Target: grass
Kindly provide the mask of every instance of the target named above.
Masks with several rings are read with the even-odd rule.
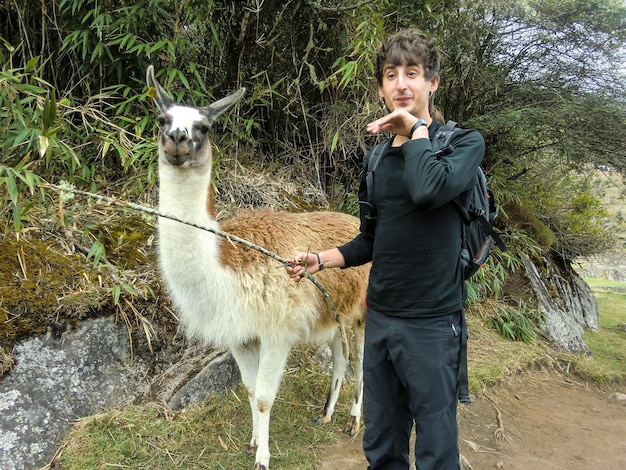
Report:
[[[575,365],[579,373],[590,378],[595,381],[603,382],[622,381],[626,380],[626,332],[623,327],[626,323],[626,282],[617,282],[604,279],[586,280],[593,288],[600,312],[599,325],[599,331],[586,331],[583,338],[592,352],[592,356],[587,358],[581,357],[574,357]],[[615,292],[610,289],[619,288],[620,292]]]
[[[617,288],[626,291],[626,283],[622,282],[599,278],[586,278],[585,281],[594,291],[597,299],[599,293],[600,292]],[[606,312],[607,316],[611,314],[611,312]]]
[[[468,368],[471,394],[479,395],[490,386],[500,382],[505,377],[530,367],[545,356],[545,348],[539,341],[528,344],[521,341],[511,341],[498,334],[496,330],[488,326],[489,317],[482,315],[468,315],[468,325],[470,333],[470,338],[468,344]]]
[[[253,457],[242,451],[250,438],[251,418],[245,390],[241,387],[225,396],[214,396],[202,403],[187,407],[184,411],[173,413],[161,404],[134,405],[80,420],[62,446],[56,460],[61,461],[63,470],[124,468],[141,469],[244,469],[253,467]],[[605,281],[593,280],[600,311],[600,332],[586,332],[584,338],[593,353],[591,357],[560,354],[556,361],[547,361],[549,347],[539,339],[530,344],[505,339],[488,326],[489,313],[498,305],[485,305],[468,315],[470,338],[468,351],[471,394],[479,395],[508,376],[545,362],[560,364],[588,379],[602,382],[625,381],[626,334],[616,326],[626,320],[626,295],[605,290],[609,287],[626,287],[626,283],[613,285]],[[322,426],[310,422],[321,410],[329,377],[316,360],[311,349],[297,349],[292,352],[272,414],[270,440],[272,470],[314,470],[318,456],[327,444],[334,442],[348,419],[352,380],[345,380],[333,422]]]
[[[243,451],[250,438],[251,426],[250,410],[245,389],[241,386],[225,396],[214,396],[202,403],[189,406],[181,412],[170,412],[165,405],[152,403],[141,406],[131,406],[84,419],[78,422],[60,450],[56,460],[62,462],[62,468],[79,470],[118,468],[147,469],[197,469],[226,470],[252,468],[254,457]],[[275,470],[313,470],[317,454],[325,445],[334,441],[334,433],[342,433],[343,425],[348,419],[350,390],[345,386],[333,423],[321,427],[311,422],[321,409],[329,377],[315,361],[311,350],[295,350],[291,356],[280,391],[272,411],[270,449],[272,453],[271,468]]]

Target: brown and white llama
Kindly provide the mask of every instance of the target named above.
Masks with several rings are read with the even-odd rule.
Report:
[[[328,342],[333,356],[333,370],[330,388],[319,422],[325,423],[331,420],[348,360],[337,323],[320,290],[306,279],[297,284],[270,258],[241,244],[234,244],[208,231],[162,217],[158,220],[160,266],[169,292],[179,313],[180,322],[190,336],[201,338],[209,344],[230,349],[237,363],[249,397],[253,424],[250,450],[255,452],[254,470],[268,470],[270,457],[269,440],[270,412],[278,390],[290,349],[295,344]],[[147,71],[147,83],[154,93],[154,100],[159,110],[159,212],[200,226],[225,231],[263,247],[281,256],[289,256],[312,247],[324,248],[341,245],[354,237],[358,230],[358,218],[333,212],[288,213],[265,210],[244,212],[220,224],[214,218],[211,186],[212,152],[208,136],[211,123],[244,95],[242,89],[206,107],[199,108],[174,102],[155,79],[154,69],[151,65]],[[353,328],[355,357],[353,363],[355,386],[351,416],[344,431],[354,434],[359,430],[361,413],[364,302],[369,266],[342,270],[333,269],[319,272],[316,276],[327,289],[343,324]]]

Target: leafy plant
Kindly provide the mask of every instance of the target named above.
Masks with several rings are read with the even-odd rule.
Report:
[[[528,309],[521,299],[516,307],[507,306],[498,309],[494,315],[489,319],[489,326],[495,329],[498,333],[504,337],[514,341],[522,341],[526,343],[532,343],[536,335],[537,328],[533,321],[541,319],[539,313]]]
[[[176,99],[203,105],[243,85],[249,90],[237,109],[215,124],[216,174],[221,174],[219,165],[256,163],[287,168],[295,178],[305,178],[327,193],[333,205],[351,210],[364,152],[379,138],[365,133],[365,123],[384,112],[377,101],[373,56],[386,35],[405,27],[418,27],[432,34],[442,52],[441,82],[434,101],[446,117],[480,130],[488,144],[484,164],[503,211],[498,223],[508,239],[510,252],[496,255],[469,285],[472,301],[498,295],[507,273],[519,265],[518,254],[536,250],[556,250],[565,258],[592,253],[603,247],[610,231],[593,199],[597,194],[572,179],[570,174],[610,160],[622,169],[624,96],[622,60],[626,14],[623,2],[548,1],[470,2],[464,0],[406,3],[390,0],[359,2],[301,0],[252,2],[245,9],[231,0],[199,2],[60,0],[56,8],[43,11],[46,3],[28,0],[0,4],[0,112],[2,213],[14,227],[21,227],[33,202],[22,196],[33,190],[36,176],[48,181],[64,180],[96,191],[114,186],[131,197],[142,197],[156,181],[153,108],[145,93],[144,75],[148,62],[156,66],[159,79]]]
[[[38,184],[42,181],[40,177],[28,169],[26,165],[21,162],[14,167],[8,167],[0,164],[0,214],[4,215],[6,212],[10,212],[10,216],[4,218],[8,225],[12,220],[14,229],[17,233],[21,230],[23,222],[29,211],[33,206],[33,201],[26,199],[20,197],[23,192],[27,191],[33,194]]]

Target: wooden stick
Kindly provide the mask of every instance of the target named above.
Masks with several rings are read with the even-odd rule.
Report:
[[[241,238],[223,231],[203,226],[190,221],[186,221],[170,215],[164,214],[153,208],[115,198],[92,193],[76,189],[68,185],[61,186],[49,183],[38,185],[45,189],[51,189],[60,192],[61,196],[65,192],[93,198],[100,201],[117,206],[127,208],[159,217],[171,220],[190,226],[213,233],[216,235],[223,237],[232,242],[236,242],[260,252],[267,256],[276,260],[284,266],[293,265],[289,261],[266,249]],[[324,298],[331,310],[336,321],[339,325],[343,335],[345,335],[342,322],[340,321],[338,312],[335,307],[326,288],[314,277],[304,270],[303,276],[310,280],[322,293]]]

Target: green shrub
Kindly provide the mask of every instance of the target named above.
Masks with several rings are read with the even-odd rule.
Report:
[[[540,319],[539,313],[532,310],[528,310],[521,299],[516,307],[510,306],[499,308],[489,321],[489,326],[494,329],[501,335],[506,338],[515,341],[522,341],[526,343],[532,343],[536,335],[537,329],[534,320]]]

